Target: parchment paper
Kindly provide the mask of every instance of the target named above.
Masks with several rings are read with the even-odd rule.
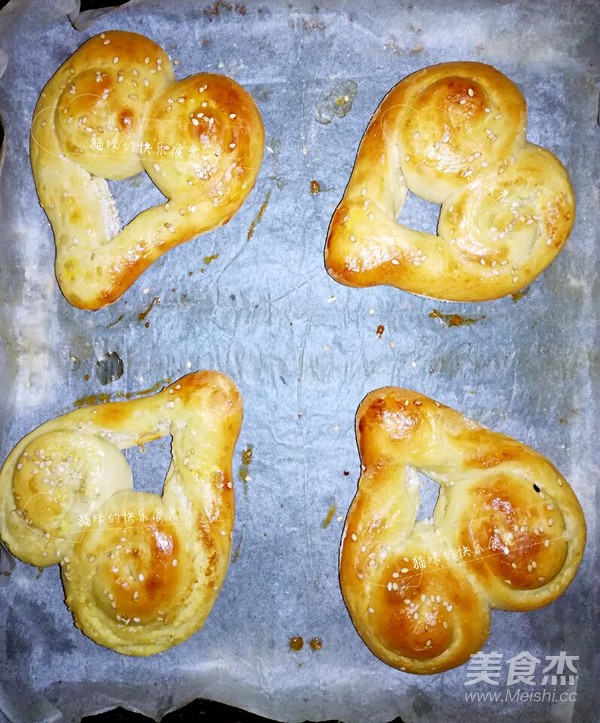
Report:
[[[278,720],[407,721],[593,721],[598,714],[598,582],[596,523],[598,396],[598,78],[598,5],[594,2],[374,2],[367,0],[340,2],[135,2],[95,19],[77,18],[78,2],[12,0],[0,15],[0,114],[7,135],[0,184],[0,459],[33,427],[82,403],[158,387],[192,369],[215,368],[232,375],[244,394],[245,419],[234,462],[237,511],[233,558],[223,590],[203,630],[178,647],[148,659],[130,659],[95,645],[76,629],[65,606],[57,567],[39,571],[18,561],[10,576],[0,576],[0,710],[9,721],[75,720],[120,704],[156,718],[198,696],[224,701]],[[495,612],[485,652],[503,655],[498,684],[468,685],[468,666],[430,677],[408,676],[383,664],[361,643],[345,609],[338,586],[337,567],[341,530],[360,472],[353,425],[357,406],[368,390],[391,384],[417,389],[540,450],[560,468],[580,498],[588,521],[588,544],[581,570],[565,594],[550,607],[525,614]],[[95,314],[75,309],[64,300],[55,281],[53,235],[36,197],[28,159],[28,133],[36,98],[55,69],[90,35],[112,28],[141,31],[170,52],[179,78],[203,70],[231,75],[254,95],[264,117],[268,145],[258,183],[243,208],[228,225],[167,253],[114,305]],[[328,222],[347,182],[362,133],[384,94],[407,74],[432,63],[467,58],[492,63],[520,85],[529,104],[529,139],[554,151],[570,171],[578,203],[576,225],[564,252],[523,297],[479,304],[433,302],[389,288],[354,290],[337,285],[324,271],[323,248]],[[160,492],[169,458],[168,441],[129,453],[137,488]],[[146,177],[112,184],[124,222],[161,196]],[[542,667],[561,652],[577,657],[574,683],[542,686]],[[540,691],[575,692],[570,700],[466,700],[466,692]],[[507,684],[508,660],[525,650],[540,660],[533,686]],[[410,197],[401,219],[416,228],[435,229],[438,208]],[[331,113],[331,93],[340,85],[356,93],[342,114]],[[424,482],[423,516],[430,514],[437,488]],[[461,326],[448,326],[434,311],[475,320]],[[289,648],[295,635],[305,641],[300,651]]]

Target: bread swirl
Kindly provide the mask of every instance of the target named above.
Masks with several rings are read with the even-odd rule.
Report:
[[[330,223],[325,252],[326,267],[331,276],[344,285],[362,287],[386,284],[420,295],[454,301],[486,301],[514,293],[531,283],[552,261],[564,245],[574,223],[575,202],[567,172],[552,152],[526,141],[526,101],[517,86],[491,66],[474,62],[451,62],[428,67],[405,78],[387,94],[374,115],[361,142],[349,183]],[[442,204],[436,235],[416,230],[397,222],[409,191],[433,203]]]
[[[216,372],[200,372],[188,375],[152,397],[80,408],[43,424],[18,442],[0,472],[0,535],[14,556],[41,567],[59,562],[67,603],[80,630],[97,642],[126,655],[148,655],[178,644],[202,626],[224,581],[229,559],[234,518],[234,501],[231,468],[232,457],[241,424],[242,405],[238,390],[229,378]],[[120,450],[171,434],[172,458],[162,496],[133,490],[131,472]]]
[[[371,392],[359,406],[356,425],[362,470],[357,493],[346,520],[340,556],[341,590],[355,627],[369,648],[387,664],[412,673],[426,674],[444,671],[462,664],[483,646],[489,631],[491,607],[517,611],[532,610],[554,601],[573,579],[584,550],[586,528],[583,514],[573,490],[554,466],[539,453],[516,440],[484,428],[450,408],[411,390],[388,387]],[[418,469],[441,485],[432,520],[416,520],[419,503]]]
[[[30,144],[31,163],[38,196],[52,226],[56,244],[56,275],[63,294],[73,305],[94,311],[118,299],[150,264],[170,248],[227,222],[238,211],[253,187],[263,158],[264,132],[261,116],[251,96],[233,80],[223,76],[203,73],[176,81],[168,56],[155,42],[133,32],[111,31],[90,38],[59,68],[43,90],[34,112]],[[122,229],[113,197],[105,179],[120,180],[145,170],[168,201],[144,210]]]

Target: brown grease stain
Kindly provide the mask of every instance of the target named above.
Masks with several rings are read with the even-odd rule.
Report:
[[[209,265],[215,260],[219,258],[219,254],[212,254],[214,255],[205,256],[203,260],[204,264],[208,266]]]
[[[317,637],[315,637],[310,640],[309,644],[312,650],[321,650],[323,646],[323,640]]]
[[[380,324],[377,326],[376,333],[377,337],[380,338],[381,338],[385,330],[385,329],[384,325]]]
[[[242,540],[241,536],[238,542],[233,555],[232,559],[232,563],[236,563],[239,558],[242,541]]]
[[[138,321],[143,321],[148,315],[155,305],[160,304],[160,297],[154,297],[146,309],[138,314]]]
[[[249,444],[242,452],[242,463],[239,468],[238,475],[239,479],[244,483],[244,489],[247,493],[247,487],[249,472],[250,472],[249,467],[253,457],[253,445]]]
[[[310,190],[313,195],[315,195],[321,192],[321,188],[320,183],[316,180],[311,180],[310,183]]]
[[[158,391],[171,382],[171,378],[167,377],[166,379],[159,381],[151,387],[135,392],[128,392],[118,391],[111,393],[101,393],[88,395],[76,400],[74,406],[79,408],[85,406],[117,400],[128,400],[137,397],[146,395]]]
[[[262,218],[265,212],[269,202],[271,193],[272,192],[268,191],[265,196],[264,200],[256,216],[252,222],[249,228],[247,235],[247,242],[251,239],[258,224]]]
[[[247,10],[244,4],[237,3],[233,4],[224,0],[215,0],[212,6],[203,9],[203,14],[210,18],[219,16],[222,11],[232,12],[234,11],[243,16],[247,15]]]
[[[303,648],[304,644],[304,639],[300,636],[295,636],[290,639],[289,644],[290,649],[295,651],[299,651]]]
[[[472,325],[486,318],[486,314],[478,318],[474,318],[464,317],[458,314],[442,314],[439,310],[435,309],[428,313],[428,316],[433,319],[439,319],[449,327],[455,327],[468,325]]]
[[[511,298],[515,303],[521,299],[529,293],[529,288],[526,288],[512,294],[511,293]]]
[[[321,525],[322,528],[325,529],[330,525],[332,521],[337,509],[335,504],[332,504],[329,509],[326,516],[322,522]]]
[[[124,314],[121,314],[117,319],[112,322],[108,324],[106,328],[111,328],[115,326],[117,324],[124,318]]]

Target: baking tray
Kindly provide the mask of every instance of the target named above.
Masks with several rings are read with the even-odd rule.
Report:
[[[593,721],[598,712],[598,583],[596,521],[598,394],[598,85],[599,10],[596,2],[366,2],[154,2],[134,1],[110,13],[78,16],[78,2],[12,0],[0,16],[0,113],[6,134],[0,181],[0,458],[32,427],[73,407],[154,389],[192,369],[215,368],[232,375],[244,394],[245,418],[234,461],[237,512],[232,562],[220,597],[203,630],[178,647],[148,659],[131,659],[97,646],[73,627],[56,567],[41,572],[19,562],[0,581],[0,713],[10,721],[72,720],[120,705],[157,719],[198,696],[229,703],[277,720],[416,721],[490,720]],[[414,388],[538,449],[558,466],[576,491],[586,513],[589,539],[580,572],[563,596],[549,607],[525,614],[494,612],[491,635],[483,651],[503,656],[498,685],[467,686],[468,666],[430,677],[409,676],[382,664],[360,641],[345,610],[338,586],[337,561],[342,525],[360,473],[354,430],[355,409],[368,390],[391,384]],[[90,35],[114,28],[143,32],[163,46],[175,61],[177,78],[201,71],[226,73],[253,93],[264,119],[268,146],[257,185],[241,210],[228,225],[166,253],[116,304],[94,313],[74,309],[60,295],[53,272],[54,240],[47,219],[37,203],[28,160],[28,133],[35,100],[50,74]],[[328,223],[346,185],[361,135],[382,97],[399,79],[428,64],[457,59],[489,61],[519,84],[529,104],[529,139],[551,149],[569,169],[577,200],[577,222],[564,250],[548,270],[522,294],[483,304],[433,302],[389,288],[349,289],[336,284],[324,271],[323,250]],[[543,687],[541,672],[519,699],[507,681],[507,661],[524,650],[545,662],[549,656],[570,655],[577,672],[572,683]],[[169,457],[168,441],[129,453],[137,488],[160,492]],[[112,185],[124,221],[160,197],[147,179],[141,176]],[[401,216],[408,225],[433,231],[438,209],[411,196]],[[424,479],[421,515],[430,514],[437,490]],[[348,89],[352,100],[336,114],[330,100]],[[554,700],[534,698],[547,688],[556,692]]]

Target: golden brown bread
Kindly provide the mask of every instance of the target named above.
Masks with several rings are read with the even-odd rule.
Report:
[[[118,299],[150,264],[170,248],[227,222],[239,209],[254,186],[264,151],[264,131],[261,116],[251,96],[234,81],[221,75],[198,74],[176,82],[168,56],[155,42],[133,32],[111,31],[90,38],[56,72],[42,91],[33,116],[30,144],[31,165],[39,198],[52,226],[56,244],[56,275],[63,294],[74,306],[96,310]],[[106,179],[119,180],[145,170],[168,201],[145,210],[123,228]]]
[[[325,251],[326,270],[341,284],[358,287],[388,284],[419,295],[448,300],[483,301],[514,293],[531,283],[557,256],[572,229],[575,210],[573,193],[566,170],[552,153],[526,141],[526,103],[520,91],[509,79],[489,65],[473,62],[451,62],[428,67],[407,77],[391,90],[379,106],[362,139],[348,186],[330,224]],[[409,191],[433,203],[442,204],[436,235],[408,228],[397,221]]]
[[[561,594],[574,577],[584,550],[586,530],[585,519],[575,494],[556,468],[538,452],[507,436],[486,429],[456,411],[412,390],[389,387],[370,392],[358,408],[356,427],[362,470],[357,493],[350,509],[343,534],[340,561],[340,579],[343,596],[357,631],[371,650],[386,663],[407,672],[425,674],[440,672],[460,665],[482,647],[489,633],[490,608],[523,611],[545,606]],[[419,503],[418,469],[441,485],[432,520],[416,520]]]
[[[241,423],[242,404],[239,392],[228,376],[215,372],[199,372],[187,375],[156,395],[131,401],[84,407],[49,421],[23,438],[11,452],[0,472],[0,536],[14,555],[38,567],[59,563],[68,606],[73,613],[77,626],[94,641],[127,655],[149,655],[171,647],[201,628],[217,597],[228,567],[234,518],[234,499],[231,469],[232,458]],[[162,496],[132,490],[131,470],[120,450],[171,434],[172,458]]]

